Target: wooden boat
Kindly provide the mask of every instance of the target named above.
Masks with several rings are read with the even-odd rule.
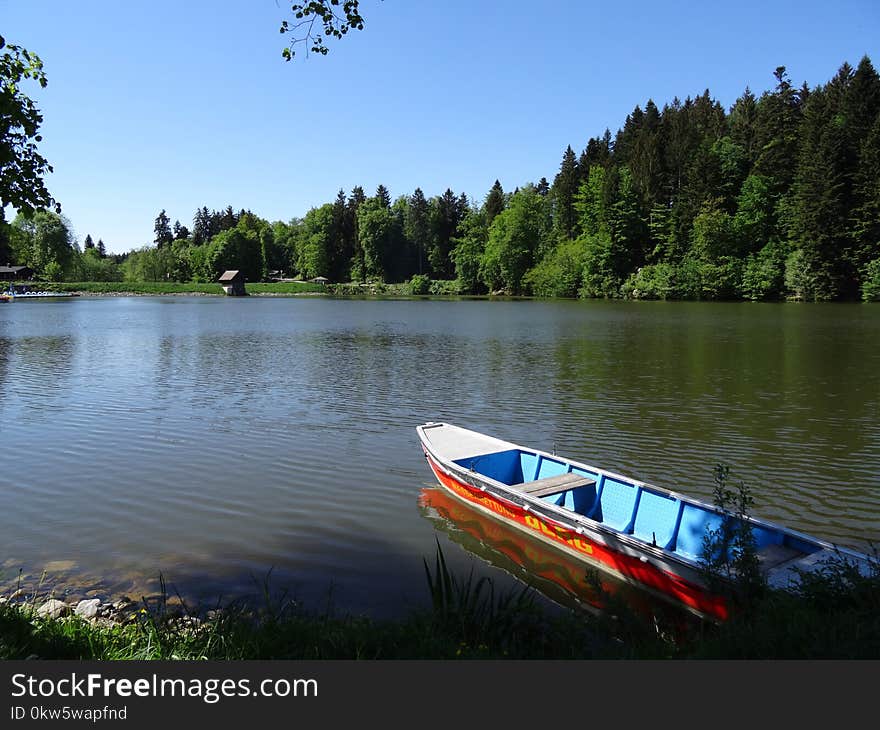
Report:
[[[867,575],[877,566],[875,558],[769,522],[722,511],[713,505],[589,465],[445,423],[428,422],[416,428],[427,462],[440,484],[458,498],[501,521],[525,531],[592,566],[598,566],[624,579],[678,602],[699,615],[724,620],[730,610],[724,597],[708,588],[704,559],[707,536],[746,523],[751,529],[762,573],[771,587],[785,589],[795,586],[802,573],[820,570],[831,561],[847,561]]]

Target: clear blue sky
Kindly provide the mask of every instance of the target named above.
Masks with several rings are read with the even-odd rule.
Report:
[[[46,180],[81,242],[88,232],[116,253],[151,243],[155,217],[161,209],[190,228],[197,207],[248,209],[270,220],[290,220],[360,184],[370,196],[381,182],[396,197],[421,187],[428,197],[450,188],[480,202],[497,177],[506,191],[546,176],[551,182],[567,144],[579,153],[590,137],[618,129],[634,106],[652,98],[658,105],[708,90],[727,109],[748,85],[758,95],[774,85],[773,70],[783,64],[795,85],[827,83],[845,60],[855,66],[865,54],[880,68],[880,4],[876,0],[723,2],[546,0],[361,0],[367,27],[339,42],[329,41],[330,54],[283,62],[280,20],[292,17],[284,0],[153,0],[146,4],[117,0],[0,0],[0,35],[41,55],[49,81],[48,88],[26,87],[44,113],[42,152],[56,169]]]

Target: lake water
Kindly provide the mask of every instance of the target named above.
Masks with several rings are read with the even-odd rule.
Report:
[[[0,584],[48,571],[48,578],[70,589],[140,596],[154,590],[160,572],[172,589],[202,601],[257,593],[265,582],[310,606],[385,617],[428,603],[423,558],[432,562],[438,540],[454,570],[476,569],[505,585],[515,568],[432,507],[422,492],[434,484],[417,441],[415,425],[440,419],[584,461],[710,500],[715,463],[724,462],[754,491],[756,514],[843,544],[866,550],[880,535],[880,306],[853,305],[564,302],[460,300],[356,300],[325,298],[83,297],[0,304],[0,496]]]

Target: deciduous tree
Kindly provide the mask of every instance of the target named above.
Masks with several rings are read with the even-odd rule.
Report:
[[[291,4],[291,11],[295,17],[293,21],[283,20],[279,29],[282,34],[292,34],[292,39],[287,47],[282,50],[282,56],[289,61],[293,59],[296,53],[296,46],[303,45],[307,54],[311,52],[326,55],[329,50],[325,43],[326,38],[342,39],[350,30],[363,30],[364,20],[359,11],[359,0],[312,0],[308,2]]]
[[[44,118],[36,105],[21,89],[22,81],[32,80],[44,88],[48,84],[41,59],[21,46],[7,45],[4,38],[0,35],[0,50],[4,51],[0,57],[0,209],[8,205],[18,212],[28,214],[36,210],[52,209],[57,213],[61,213],[61,206],[50,194],[45,185],[44,176],[53,171],[52,167],[38,151],[37,145],[43,140],[39,131]]]

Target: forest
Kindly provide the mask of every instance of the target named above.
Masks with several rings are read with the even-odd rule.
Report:
[[[75,240],[70,222],[53,210],[21,211],[11,223],[0,220],[0,262],[31,266],[41,278],[56,281],[150,281],[213,282],[226,269],[242,270],[248,281],[326,277],[332,282],[409,282],[412,293],[496,294],[544,297],[714,300],[880,300],[880,78],[867,55],[854,67],[845,62],[827,83],[793,85],[784,66],[774,70],[775,85],[757,97],[748,87],[727,111],[707,90],[697,96],[635,106],[615,135],[608,131],[588,139],[580,153],[569,144],[555,173],[505,191],[497,179],[480,202],[450,188],[428,197],[421,188],[395,198],[383,184],[370,196],[359,186],[288,221],[269,221],[248,210],[199,208],[188,226],[171,220],[163,209],[154,220],[154,241],[128,253],[109,255],[102,240]]]

